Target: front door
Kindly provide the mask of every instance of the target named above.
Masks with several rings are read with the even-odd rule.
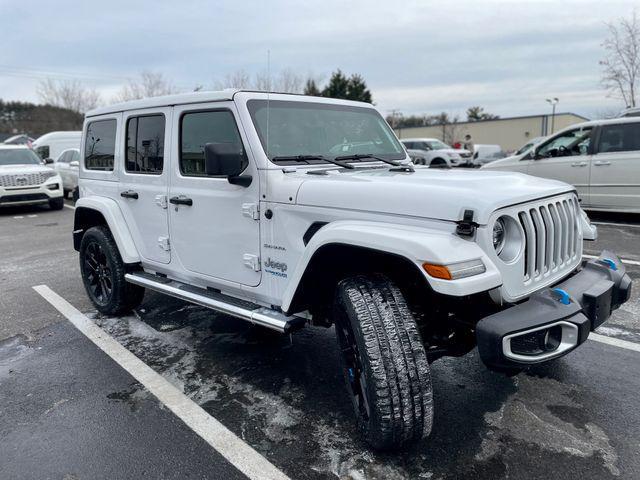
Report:
[[[211,104],[175,106],[173,128],[179,140],[173,149],[173,161],[169,195],[169,213],[172,250],[185,269],[196,273],[249,286],[257,286],[260,281],[259,238],[259,222],[257,216],[257,207],[259,200],[259,187],[258,174],[255,164],[244,149],[248,159],[243,175],[252,175],[253,180],[248,187],[230,184],[226,177],[206,175],[205,168],[204,146],[208,143],[232,143],[242,145],[247,144],[236,122],[237,114],[233,102],[219,102]]]
[[[603,125],[600,129],[598,144],[591,162],[591,184],[590,188],[591,206],[598,208],[627,209],[640,210],[640,123],[622,123],[618,124]]]
[[[589,181],[590,147],[592,128],[587,127],[570,130],[560,134],[545,142],[535,150],[535,158],[529,162],[527,173],[535,176],[563,181],[575,186],[580,200],[585,205],[589,204]]]
[[[126,221],[134,242],[142,258],[153,262],[170,263],[170,250],[166,196],[168,188],[169,166],[168,156],[164,153],[170,151],[171,141],[171,118],[172,112],[170,107],[156,109],[125,112],[122,119],[125,130],[123,150],[124,156],[117,199]]]

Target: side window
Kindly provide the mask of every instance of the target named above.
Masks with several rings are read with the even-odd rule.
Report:
[[[75,150],[73,150],[72,153],[70,160],[70,162],[79,162],[80,158],[79,152]]]
[[[57,162],[60,163],[69,163],[70,159],[70,154],[72,153],[68,151],[65,151],[58,157]]]
[[[537,153],[537,157],[556,157],[582,155],[587,154],[591,138],[591,127],[585,128],[577,129],[566,132],[554,138],[539,149]]]
[[[135,117],[129,118],[127,122],[126,153],[125,171],[132,173],[153,174],[161,174],[163,170],[164,150],[165,118],[161,113],[160,115],[154,115]]]
[[[207,176],[205,172],[205,165],[204,148],[207,143],[231,143],[239,145],[243,152],[242,143],[233,114],[227,110],[188,112],[183,114],[180,121],[180,157],[179,162],[181,175],[190,176]],[[245,169],[249,162],[245,159]]]
[[[627,124],[621,124],[602,126],[598,147],[598,153],[619,152],[636,151],[640,150],[640,123],[631,123]]]
[[[114,161],[116,133],[116,119],[105,120],[95,121],[88,124],[85,142],[85,150],[84,154],[85,160],[85,168],[91,170],[112,171],[114,167]]]
[[[406,149],[411,149],[415,148],[413,146],[413,142],[402,142]]]

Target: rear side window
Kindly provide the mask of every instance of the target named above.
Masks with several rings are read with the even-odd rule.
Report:
[[[125,167],[126,171],[131,173],[152,174],[161,174],[163,170],[164,150],[165,118],[163,114],[135,117],[129,118],[127,122],[126,159]]]
[[[601,127],[601,131],[598,146],[598,153],[637,151],[640,150],[640,123],[630,123],[628,124],[623,124],[609,125]]]
[[[114,167],[115,141],[116,139],[116,119],[109,119],[92,122],[88,124],[85,142],[85,150],[84,154],[85,160],[85,168],[91,170],[112,171]]]
[[[233,114],[227,110],[218,110],[216,111],[204,111],[187,113],[183,114],[180,123],[180,158],[179,163],[181,173],[186,176],[206,176],[205,169],[204,146],[208,143],[231,143],[236,144],[243,150],[242,143]]]

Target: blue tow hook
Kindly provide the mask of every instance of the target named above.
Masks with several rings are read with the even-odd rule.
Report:
[[[552,289],[553,292],[559,295],[559,301],[564,305],[569,305],[571,301],[570,299],[570,295],[564,290],[560,288],[556,288]]]
[[[619,268],[617,266],[616,264],[613,260],[608,258],[605,258],[601,260],[601,261],[609,266],[609,268],[615,271]]]
[[[352,383],[355,379],[355,373],[353,368],[349,368],[348,371],[349,378]]]

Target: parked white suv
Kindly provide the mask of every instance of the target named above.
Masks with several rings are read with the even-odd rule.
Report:
[[[640,213],[640,117],[626,117],[609,120],[591,121],[573,125],[550,137],[521,157],[510,157],[487,164],[482,169],[516,171],[546,178],[561,180],[575,186],[583,208],[592,210],[617,211]]]
[[[466,163],[471,162],[472,153],[463,149],[455,149],[435,138],[409,138],[400,140],[407,149],[413,162],[418,165],[425,165],[434,167],[459,166]]]
[[[72,148],[63,151],[55,160],[52,167],[58,172],[62,179],[64,196],[67,197],[69,194],[73,194],[75,200],[78,186],[78,179],[80,152],[78,148]]]
[[[80,195],[75,212],[74,241],[86,290],[95,307],[105,315],[116,315],[138,306],[147,287],[286,334],[308,324],[335,327],[345,381],[361,433],[375,448],[392,448],[416,441],[430,433],[433,419],[433,397],[429,363],[438,357],[465,354],[477,346],[482,360],[493,369],[519,368],[560,357],[580,345],[630,295],[631,281],[618,257],[608,252],[586,263],[582,261],[583,238],[594,238],[595,232],[580,208],[573,186],[514,173],[432,169],[411,165],[405,151],[381,115],[370,104],[314,97],[228,90],[154,98],[101,108],[86,114],[80,171]]]
[[[24,205],[49,204],[52,209],[58,210],[63,208],[63,191],[61,177],[53,170],[43,165],[41,160],[31,149],[23,145],[0,145],[0,206],[13,206]]]

